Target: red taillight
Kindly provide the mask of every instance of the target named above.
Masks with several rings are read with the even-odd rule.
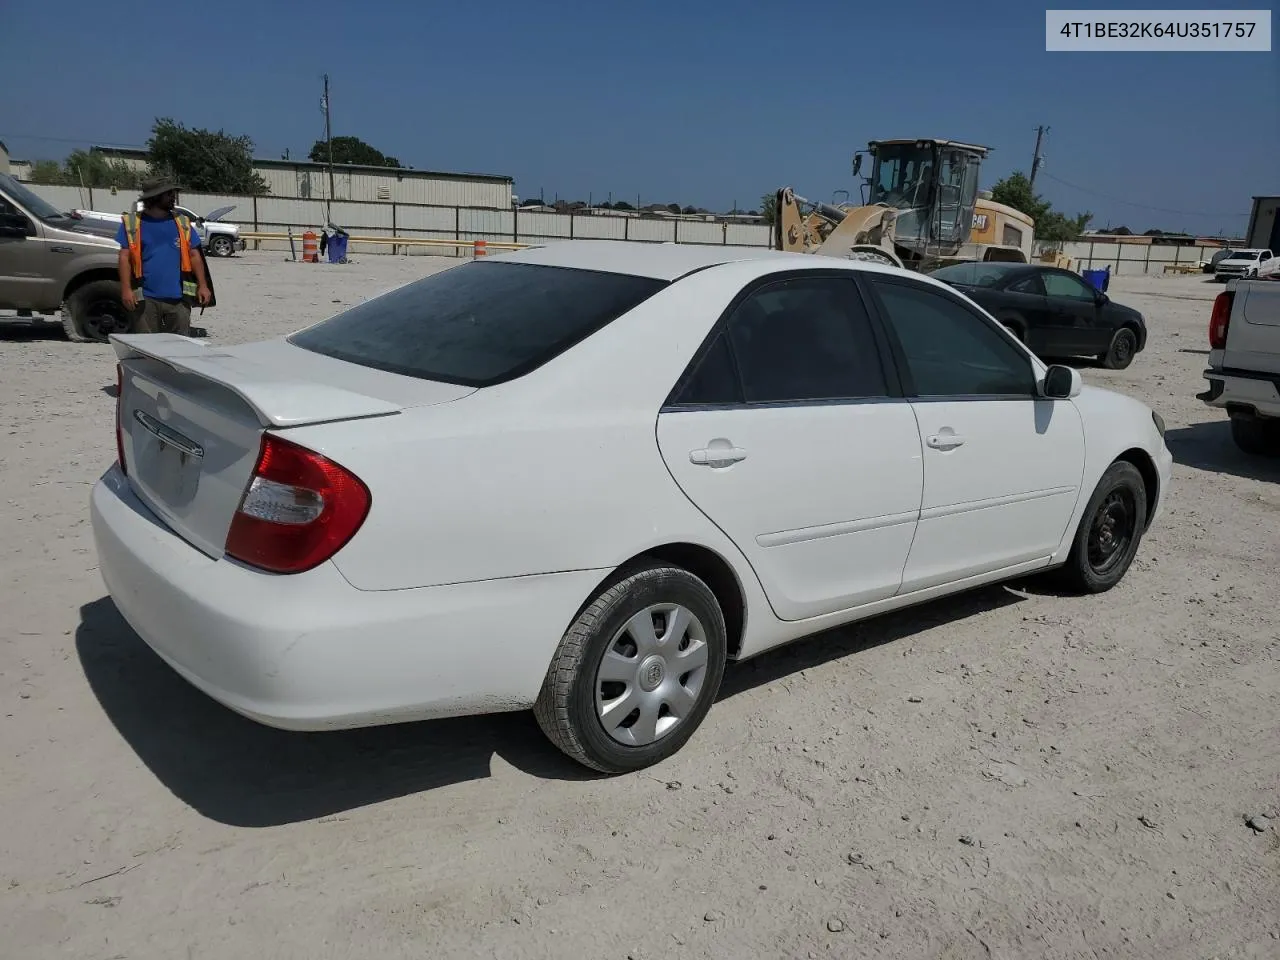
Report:
[[[115,415],[116,423],[116,432],[118,463],[122,472],[127,475],[127,468],[124,449],[124,437],[121,413],[122,409],[123,374],[121,364],[117,363],[117,382],[116,411]]]
[[[369,490],[362,481],[344,467],[315,452],[271,434],[264,434],[253,478],[234,517],[226,540],[227,555],[256,567],[278,573],[297,573],[309,570],[333,556],[360,528],[372,504]]]
[[[1211,349],[1224,349],[1226,344],[1230,316],[1234,294],[1230,292],[1222,292],[1214,300],[1209,328],[1209,340]]]

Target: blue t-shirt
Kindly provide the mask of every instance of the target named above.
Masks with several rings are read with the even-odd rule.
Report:
[[[176,300],[182,298],[181,265],[178,226],[174,218],[154,219],[143,213],[137,216],[141,230],[143,280],[142,293],[144,298]],[[125,249],[129,244],[123,221],[117,231],[116,241]],[[190,230],[190,245],[193,250],[201,245],[200,237],[193,224]]]

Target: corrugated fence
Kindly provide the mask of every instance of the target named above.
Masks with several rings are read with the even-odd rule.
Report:
[[[541,243],[563,239],[604,239],[768,247],[771,228],[762,225],[587,214],[577,215],[468,207],[378,202],[334,201],[332,214],[336,223],[354,235],[497,242]],[[226,219],[240,225],[243,231],[282,233],[293,230],[300,251],[301,231],[322,227],[324,203],[313,199],[239,196],[183,192],[181,202],[196,213],[208,213],[221,206],[236,206]],[[1092,239],[1065,244],[1063,250],[1075,270],[1110,268],[1116,275],[1163,274],[1166,264],[1193,264],[1210,258],[1220,247],[1162,245],[1135,238],[1126,243]],[[24,184],[59,209],[87,208],[105,212],[123,211],[133,199],[133,192]],[[452,255],[453,248],[405,247],[352,243],[349,251],[363,254],[395,252],[417,254]],[[288,241],[256,241],[261,250],[288,250]],[[469,257],[469,248],[462,247],[455,254]]]
[[[769,246],[770,228],[757,224],[741,224],[595,214],[568,214],[385,202],[334,201],[331,214],[335,223],[354,235],[450,240],[537,243],[566,239],[607,239],[745,246]],[[180,203],[199,215],[222,206],[235,205],[235,209],[224,217],[246,232],[283,233],[292,230],[300,249],[301,231],[321,229],[325,205],[318,200],[224,195],[182,192]],[[61,210],[80,208],[112,213],[124,211],[134,200],[134,192],[24,184]],[[350,253],[388,253],[394,249],[389,245],[351,243]],[[400,253],[450,255],[451,248],[394,247]],[[259,249],[288,250],[288,241],[255,241]],[[469,256],[469,248],[461,248],[458,255]]]

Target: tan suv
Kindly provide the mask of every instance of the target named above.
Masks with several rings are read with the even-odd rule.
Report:
[[[25,316],[60,316],[64,331],[73,342],[105,341],[111,332],[126,332],[131,318],[121,302],[117,268],[119,245],[115,242],[116,223],[78,219],[60,211],[7,174],[0,174],[0,310],[15,310]]]

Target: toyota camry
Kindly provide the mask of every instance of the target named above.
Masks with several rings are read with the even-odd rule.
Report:
[[[1133,398],[1083,384],[1075,369],[1044,365],[983,309],[951,287],[917,273],[869,263],[745,248],[571,240],[462,264],[406,285],[282,338],[228,347],[168,334],[118,335],[117,460],[93,487],[90,507],[102,578],[137,634],[182,677],[231,709],[272,727],[312,731],[530,708],[554,745],[587,767],[618,774],[654,764],[685,746],[715,701],[726,666],[816,632],[988,583],[1044,573],[1080,592],[1104,592],[1121,581],[1167,496],[1171,464],[1160,416]]]

